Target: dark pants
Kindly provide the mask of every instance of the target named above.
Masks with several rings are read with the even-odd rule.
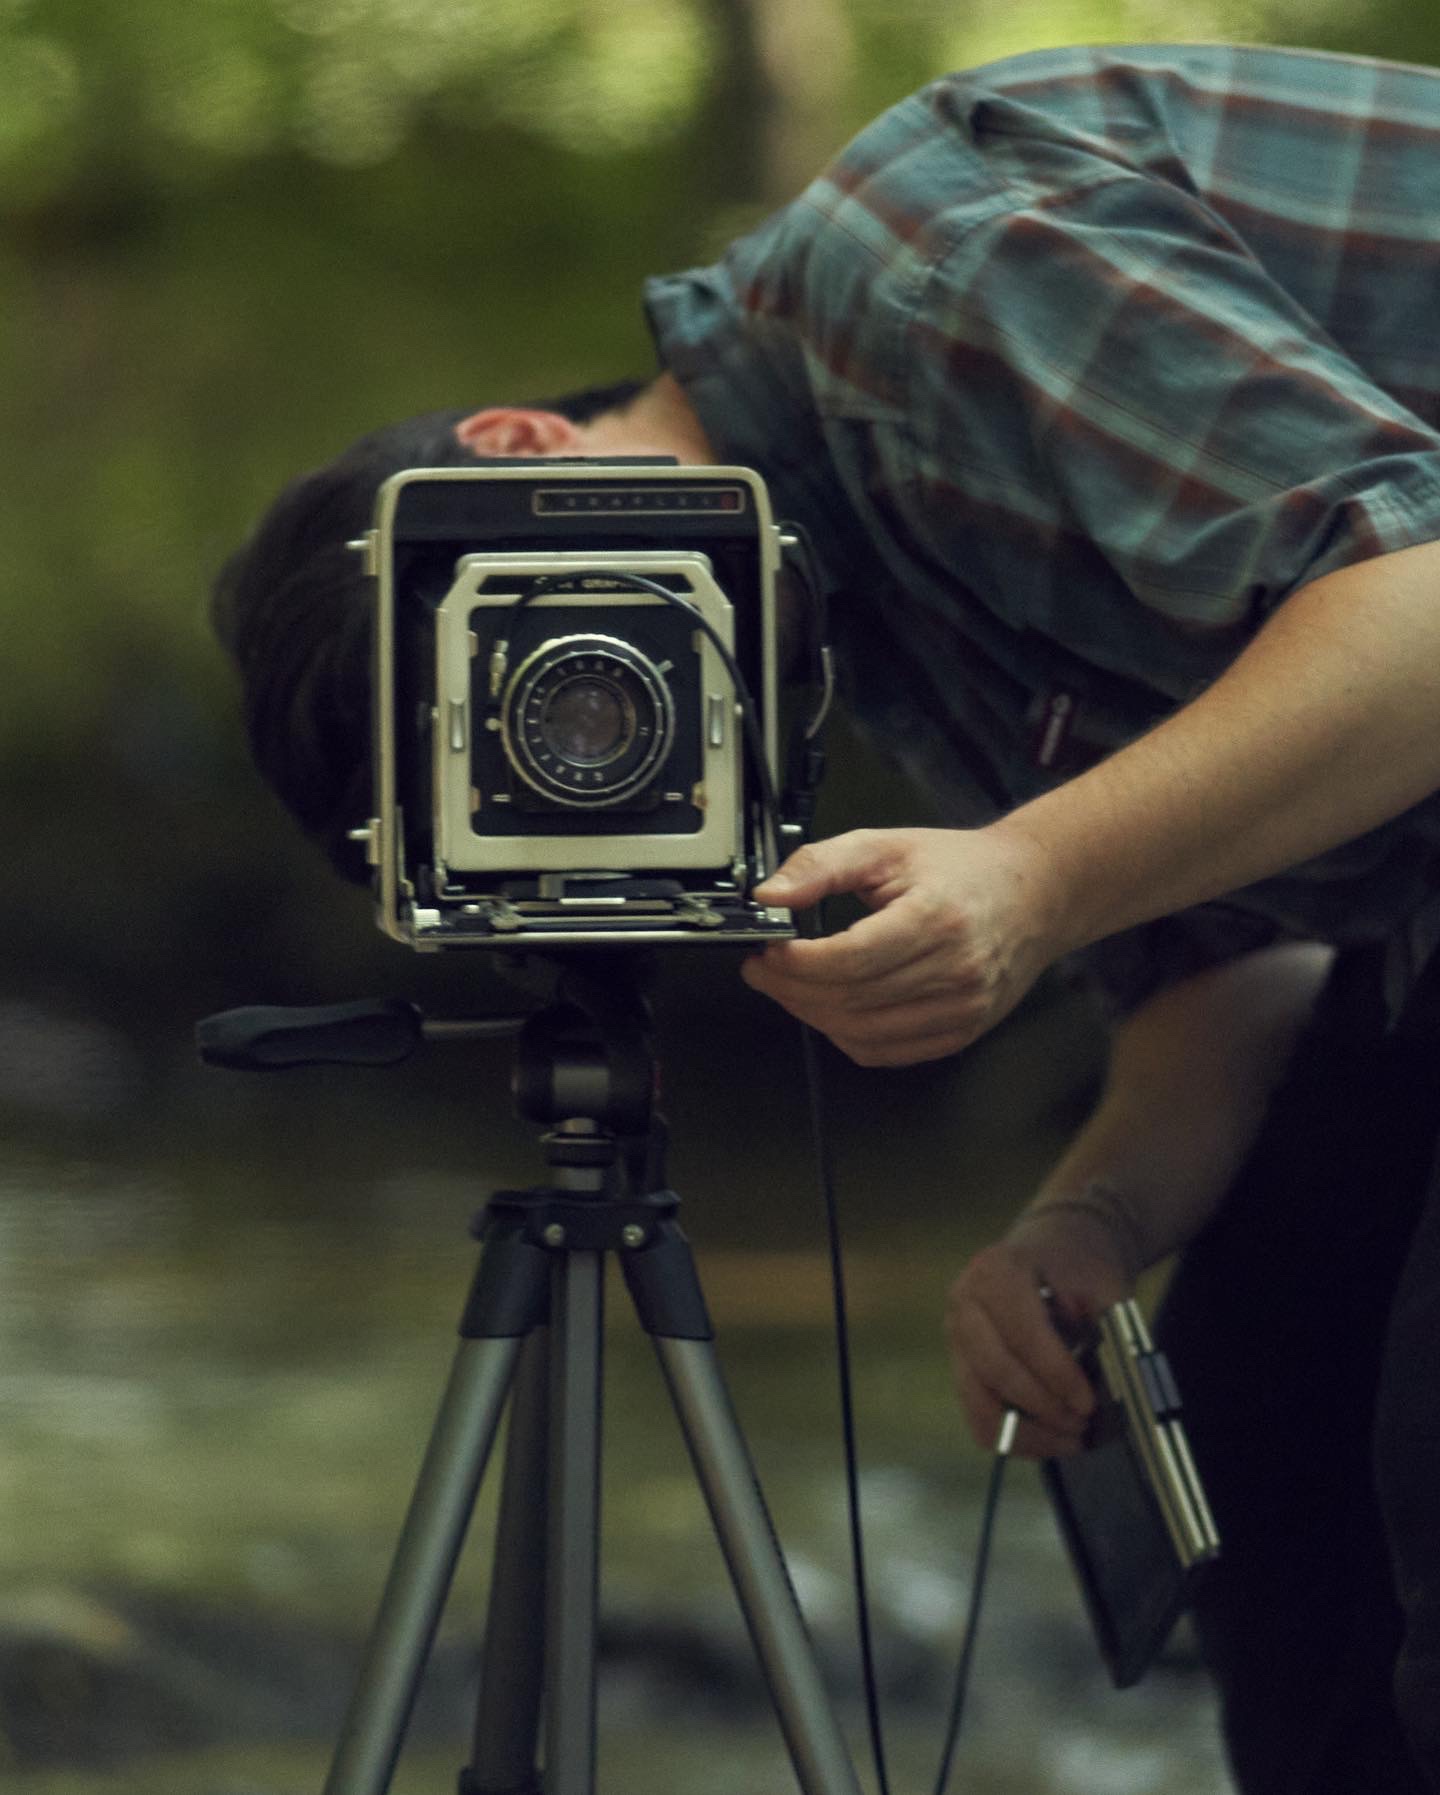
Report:
[[[1396,1584],[1407,1623],[1396,1671],[1396,1697],[1412,1743],[1434,1789],[1440,1789],[1440,1178],[1432,1178],[1430,1193],[1402,1278],[1392,1314],[1380,1381],[1376,1436],[1379,1493],[1394,1557]]]
[[[1440,1100],[1440,1044],[1381,1029],[1374,967],[1354,956],[1339,965],[1252,1155],[1216,1221],[1186,1253],[1166,1298],[1159,1329],[1183,1392],[1189,1429],[1222,1536],[1222,1555],[1196,1598],[1196,1630],[1220,1691],[1227,1748],[1242,1795],[1408,1795],[1440,1790],[1440,1202],[1426,1202]],[[1405,1615],[1397,1598],[1392,1554],[1404,1583]]]

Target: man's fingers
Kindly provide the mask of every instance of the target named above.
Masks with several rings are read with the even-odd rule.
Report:
[[[935,959],[937,971],[943,963],[942,950],[922,926],[929,907],[919,895],[907,894],[831,936],[771,943],[761,956],[767,968],[779,977],[811,984],[853,985],[860,982],[886,978],[928,959]]]
[[[955,1382],[971,1433],[979,1446],[993,1451],[998,1442],[1001,1425],[1008,1407],[983,1386],[970,1369],[957,1367]],[[1012,1447],[1014,1456],[1029,1458],[1070,1457],[1083,1450],[1083,1438],[1077,1431],[1053,1429],[1022,1415]]]
[[[932,972],[956,1000],[955,1016],[943,1046],[932,1032],[910,1053],[890,1039],[873,1050],[897,1065],[960,1050],[1009,1014],[1047,962],[1054,904],[1028,843],[1020,850],[998,827],[975,831],[918,828],[858,830],[798,849],[778,872],[755,889],[762,900],[801,908],[835,892],[854,893],[872,911],[835,937],[770,944],[762,955],[745,962],[745,980],[845,1046],[847,1031],[830,1012],[824,1019],[802,995],[804,988],[835,990],[849,1008],[884,1008],[916,997]],[[890,982],[902,972],[909,974],[899,990]]]
[[[978,1019],[950,998],[937,1001],[857,1013],[844,1009],[837,1013],[817,1005],[817,1019],[812,1023],[858,1064],[876,1066],[908,1064],[913,1056],[932,1058],[968,1047],[980,1030]]]
[[[773,999],[807,1022],[835,1031],[881,1042],[901,1039],[908,1033],[936,1033],[967,1026],[976,1007],[966,994],[918,964],[885,981],[884,988],[861,992],[853,987],[794,979],[776,970],[768,960],[757,955],[742,963],[742,977],[752,988]]]
[[[937,990],[933,997],[882,1002],[878,996],[862,1001],[853,988],[800,982],[777,977],[760,956],[742,963],[742,978],[754,989],[779,1003],[797,1019],[821,1033],[858,1064],[872,1067],[903,1066],[960,1052],[985,1028],[985,1008],[946,988],[944,982],[924,979],[919,988]]]
[[[1094,1394],[1089,1381],[1054,1326],[1048,1308],[1039,1291],[1036,1269],[1020,1259],[1001,1241],[977,1253],[948,1294],[945,1326],[955,1366],[971,1365],[983,1385],[1006,1404],[1017,1407],[1042,1424],[1064,1433],[1084,1428],[1094,1408]]]
[[[886,878],[895,861],[895,850],[885,841],[886,831],[856,830],[818,842],[805,844],[789,857],[777,871],[753,890],[758,902],[805,909],[826,897],[851,892],[867,892]]]
[[[1079,1439],[1087,1418],[1049,1384],[1012,1344],[990,1313],[973,1301],[963,1301],[951,1309],[946,1323],[957,1373],[973,1380],[1003,1407],[1014,1407],[1040,1426],[1055,1433]]]
[[[1089,1380],[1060,1336],[1040,1298],[1036,1295],[1023,1305],[1018,1305],[1006,1318],[1007,1342],[1011,1350],[1024,1359],[1047,1390],[1070,1414],[1083,1420],[1089,1417],[1094,1407],[1094,1393]]]
[[[829,1035],[835,1046],[857,1065],[869,1069],[901,1069],[957,1055],[972,1045],[982,1031],[977,1025],[921,1037],[910,1035],[890,1043],[874,1044],[858,1039],[851,1039],[838,1032]]]

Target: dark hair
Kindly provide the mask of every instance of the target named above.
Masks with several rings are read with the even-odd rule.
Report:
[[[252,755],[262,775],[343,877],[362,882],[368,877],[363,850],[348,839],[348,831],[370,816],[371,588],[349,543],[370,528],[376,492],[387,477],[406,468],[474,465],[475,457],[455,436],[455,428],[469,413],[460,409],[424,414],[366,435],[328,465],[299,478],[282,491],[247,542],[223,567],[213,587],[210,614],[215,631],[240,673],[244,722]],[[641,382],[630,381],[571,394],[542,404],[578,423],[630,404],[644,388]]]

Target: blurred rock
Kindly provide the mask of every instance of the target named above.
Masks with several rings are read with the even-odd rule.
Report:
[[[138,1099],[145,1085],[142,1060],[118,1030],[96,1020],[68,1017],[23,999],[0,1000],[0,1105],[43,1118],[71,1121],[101,1119],[118,1114]]]

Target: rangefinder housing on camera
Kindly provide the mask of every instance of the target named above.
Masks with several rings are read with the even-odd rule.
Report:
[[[755,905],[748,892],[776,865],[778,823],[765,801],[779,781],[776,578],[781,548],[762,480],[747,468],[689,468],[663,462],[530,462],[399,473],[382,485],[365,553],[377,583],[374,690],[375,812],[365,830],[383,929],[413,946],[565,946],[603,941],[750,940],[792,933],[788,913]]]

